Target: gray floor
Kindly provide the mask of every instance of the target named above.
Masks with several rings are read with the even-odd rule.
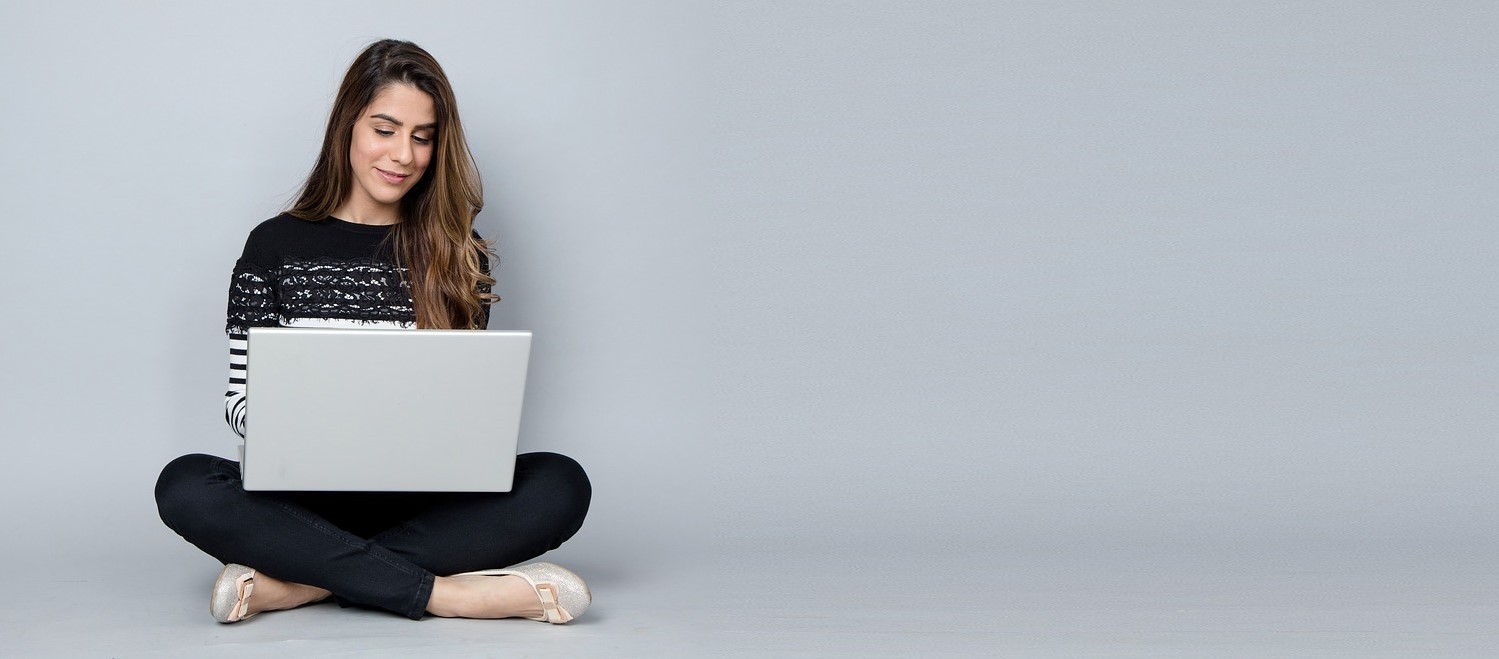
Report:
[[[574,625],[555,627],[527,621],[407,620],[386,614],[319,605],[224,626],[213,623],[206,612],[207,591],[217,566],[185,546],[107,565],[56,556],[54,569],[7,571],[0,623],[5,656],[147,657],[158,656],[493,656],[1067,656],[1214,657],[1315,656],[1471,656],[1499,654],[1499,578],[1451,561],[1437,568],[1417,562],[1346,564],[1202,557],[1194,563],[1054,556],[1022,560],[951,549],[936,557],[898,551],[860,559],[802,549],[771,557],[763,548],[686,563],[614,565],[559,555],[592,582],[596,605]]]

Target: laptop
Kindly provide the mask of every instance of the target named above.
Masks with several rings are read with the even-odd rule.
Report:
[[[508,492],[511,487],[531,341],[530,331],[250,328],[248,335],[246,400],[249,407],[241,463],[245,490],[462,492]]]

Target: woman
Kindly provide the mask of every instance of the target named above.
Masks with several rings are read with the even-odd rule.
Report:
[[[356,58],[337,93],[319,158],[292,209],[252,230],[232,277],[227,326],[231,347],[231,377],[226,399],[226,422],[243,437],[246,423],[246,338],[249,326],[323,326],[485,329],[492,295],[486,245],[471,228],[482,203],[480,181],[462,131],[452,90],[440,66],[427,52],[408,42],[385,40],[371,45]],[[561,624],[582,613],[591,600],[582,579],[558,566],[543,562],[506,570],[483,569],[517,563],[559,546],[580,528],[592,493],[587,476],[576,462],[555,453],[518,455],[511,493],[273,493],[244,491],[236,462],[201,454],[183,456],[166,465],[155,488],[160,515],[170,528],[226,565],[214,587],[210,610],[220,622],[235,622],[264,611],[287,609],[333,597],[342,604],[378,607],[418,619],[425,615],[484,618],[524,617]]]

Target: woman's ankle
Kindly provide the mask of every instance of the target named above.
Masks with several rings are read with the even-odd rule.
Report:
[[[542,611],[540,601],[535,592],[525,580],[515,576],[496,576],[464,575],[451,577],[437,577],[426,610],[434,616],[444,617],[481,618],[489,619],[513,617],[541,619]]]
[[[248,603],[249,613],[290,609],[323,600],[330,596],[331,592],[317,587],[276,579],[257,572],[254,578],[255,586]]]

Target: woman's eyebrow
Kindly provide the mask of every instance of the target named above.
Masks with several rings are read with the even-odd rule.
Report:
[[[369,116],[372,118],[384,120],[394,124],[399,127],[404,125],[404,123],[387,114],[381,113],[377,113]],[[416,126],[416,129],[434,129],[436,125],[435,122]]]

